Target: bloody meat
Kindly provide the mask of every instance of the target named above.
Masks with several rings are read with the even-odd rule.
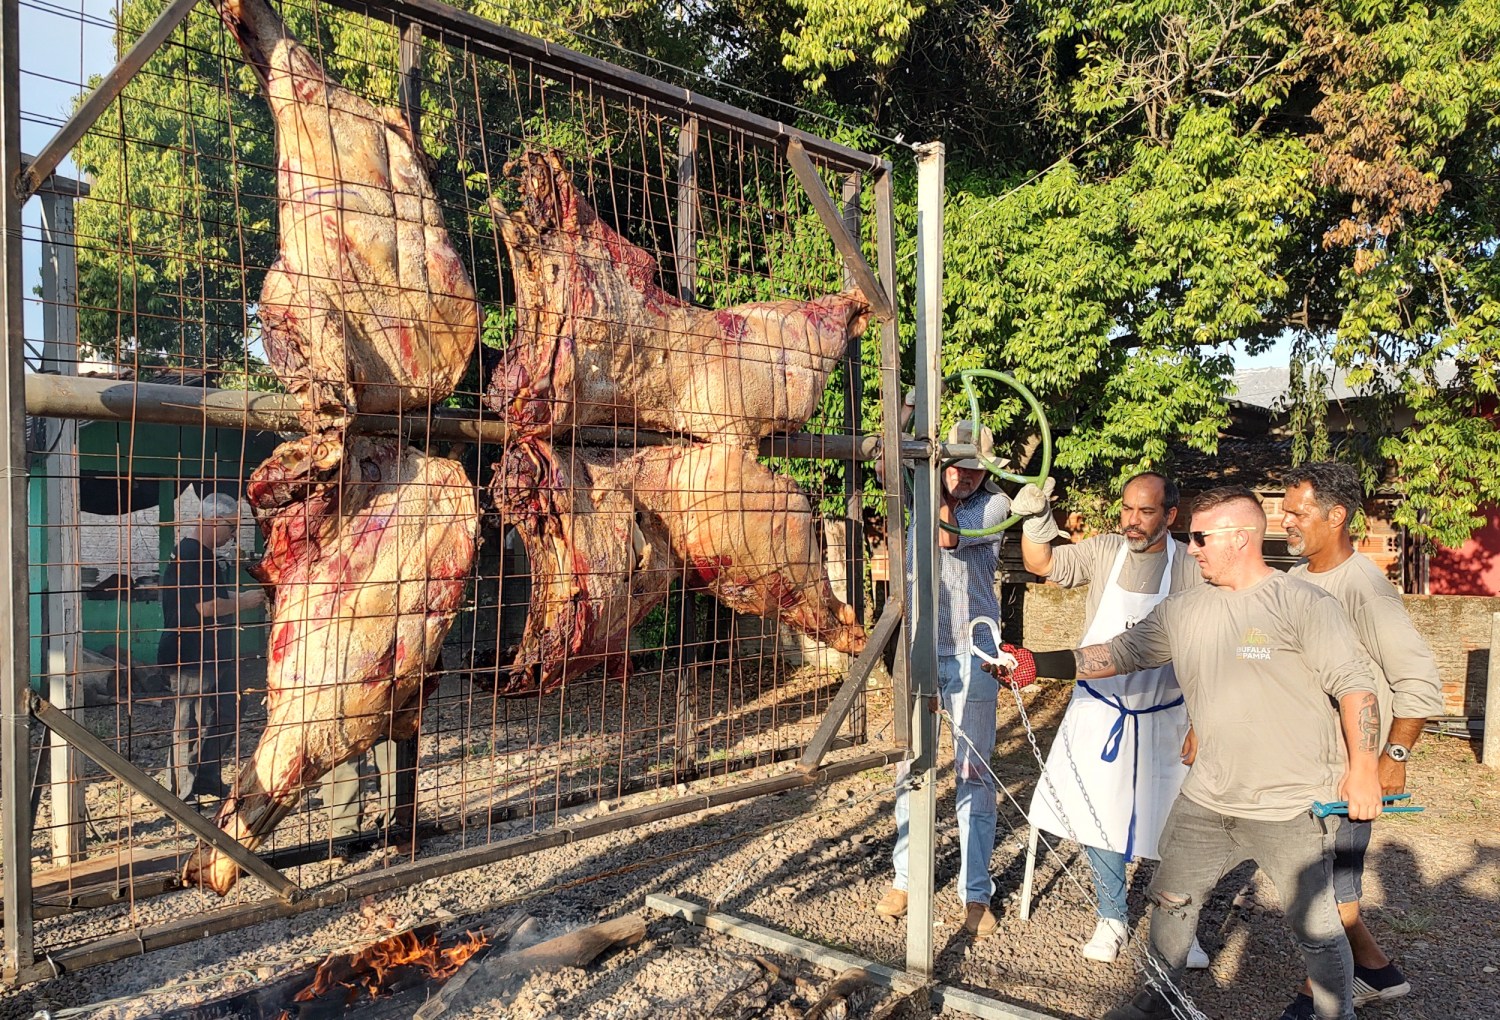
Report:
[[[267,725],[251,759],[241,767],[232,793],[218,813],[216,823],[252,850],[261,844],[306,790],[336,765],[364,754],[379,738],[405,739],[417,731],[424,687],[437,679],[432,669],[445,636],[460,606],[476,550],[479,520],[475,490],[459,463],[423,454],[394,438],[352,437],[341,441],[315,434],[284,443],[252,475],[245,490],[266,538],[267,552],[256,577],[274,587],[267,666]],[[238,866],[228,857],[201,845],[186,868],[186,877],[225,895],[238,879]]]
[[[215,0],[222,17],[260,79],[276,125],[279,255],[265,277],[259,310],[266,352],[278,377],[300,400],[303,425],[309,431],[345,424],[355,412],[388,413],[424,406],[451,394],[470,361],[478,336],[478,308],[470,279],[446,231],[419,142],[399,111],[376,106],[336,85],[263,0]]]
[[[862,650],[866,636],[852,609],[835,596],[823,566],[810,504],[796,484],[760,465],[746,449],[722,444],[698,444],[616,452],[579,448],[554,450],[538,440],[510,446],[490,488],[505,520],[520,529],[533,572],[530,609],[520,647],[501,692],[511,695],[550,690],[602,664],[612,677],[628,674],[629,631],[665,598],[672,580],[713,595],[734,611],[775,619],[849,654]]]
[[[636,426],[685,433],[717,442],[743,442],[803,427],[817,410],[828,378],[850,339],[863,332],[870,309],[861,296],[851,293],[705,309],[684,303],[658,286],[658,269],[653,257],[606,225],[578,191],[556,153],[525,152],[506,166],[521,196],[517,209],[506,209],[497,197],[490,200],[510,254],[516,289],[516,333],[490,380],[486,400],[520,436],[552,434],[587,425]]]

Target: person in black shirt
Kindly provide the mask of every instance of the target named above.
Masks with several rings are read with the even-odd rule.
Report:
[[[169,754],[168,784],[175,795],[185,799],[223,798],[228,792],[222,780],[222,761],[237,727],[238,709],[234,664],[236,614],[263,604],[266,598],[260,589],[239,593],[234,588],[234,565],[219,563],[214,550],[235,540],[240,511],[236,499],[216,492],[202,500],[199,524],[180,540],[162,577],[164,627],[158,650],[158,663],[171,674],[176,703],[173,738]]]

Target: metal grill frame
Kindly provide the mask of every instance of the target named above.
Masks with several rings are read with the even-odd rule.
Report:
[[[459,851],[304,891],[226,836],[241,863],[281,891],[281,897],[193,914],[153,928],[101,939],[37,959],[33,934],[32,819],[24,807],[30,800],[29,746],[34,719],[137,790],[154,798],[171,818],[212,840],[216,829],[183,802],[172,797],[46,698],[30,691],[27,573],[17,568],[0,591],[0,629],[11,638],[12,655],[0,657],[0,736],[4,927],[3,980],[11,984],[37,980],[302,911],[328,906],[519,855],[717,805],[826,781],[905,757],[912,731],[906,682],[908,641],[899,640],[895,674],[896,748],[824,766],[824,760],[886,646],[903,632],[906,554],[899,487],[902,459],[921,465],[915,512],[919,536],[934,521],[932,484],[940,454],[964,455],[935,441],[940,275],[919,264],[934,254],[919,248],[918,276],[932,283],[921,292],[928,322],[919,331],[918,440],[903,443],[896,424],[900,399],[892,165],[885,160],[657,79],[525,35],[432,0],[329,0],[335,6],[392,19],[402,30],[402,97],[414,110],[421,35],[428,30],[499,60],[522,60],[567,84],[585,78],[590,87],[682,120],[678,207],[689,222],[679,235],[677,260],[690,260],[692,161],[700,123],[738,132],[752,144],[782,150],[845,263],[846,280],[865,294],[881,323],[883,435],[862,435],[857,407],[846,412],[844,435],[801,434],[767,441],[776,454],[864,461],[880,458],[892,490],[887,505],[890,599],[792,775],[745,783],[591,821]],[[85,379],[25,373],[20,210],[38,193],[66,190],[52,172],[198,2],[174,0],[34,159],[20,153],[19,0],[0,0],[0,214],[0,256],[5,260],[0,307],[7,344],[3,378],[10,433],[0,463],[8,488],[0,507],[0,531],[14,565],[27,558],[26,415],[66,421],[82,419],[278,429],[295,422],[295,405],[288,396]],[[350,431],[503,441],[504,426],[475,413],[448,412],[409,417],[360,415]],[[878,260],[872,268],[860,253],[857,218],[862,175],[874,188]],[[859,535],[847,528],[852,605],[862,584]],[[818,168],[840,174],[852,223],[823,185]],[[913,819],[914,860],[931,840],[931,822]],[[851,471],[845,494],[851,517],[859,507],[859,482]],[[861,377],[859,344],[847,354],[850,378]],[[923,216],[941,229],[941,184],[936,207],[924,206]],[[924,604],[915,627],[929,632],[934,613]],[[637,442],[667,441],[638,433]]]

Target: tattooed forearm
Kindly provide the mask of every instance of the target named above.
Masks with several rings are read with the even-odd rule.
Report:
[[[1375,693],[1366,693],[1358,704],[1357,722],[1359,738],[1359,750],[1373,753],[1380,749],[1379,739],[1380,721],[1378,705]]]
[[[1074,653],[1078,677],[1087,679],[1111,676],[1119,672],[1113,662],[1108,644],[1097,644],[1075,649]]]

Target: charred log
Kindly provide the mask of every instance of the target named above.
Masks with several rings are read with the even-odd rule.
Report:
[[[689,434],[721,442],[744,442],[805,426],[817,409],[830,373],[851,339],[863,331],[870,309],[854,292],[811,299],[759,302],[714,310],[688,305],[660,288],[654,258],[607,226],[577,190],[557,154],[526,152],[506,166],[520,193],[519,207],[510,211],[495,197],[491,201],[510,254],[516,286],[517,333],[491,377],[486,400],[521,435],[542,435],[589,425],[637,426]]]
[[[457,462],[424,455],[394,439],[350,438],[344,450],[320,435],[286,442],[252,475],[245,491],[267,540],[267,553],[257,570],[258,577],[275,588],[268,655],[267,725],[252,758],[242,766],[233,791],[218,813],[217,824],[250,848],[259,846],[307,789],[336,765],[362,755],[380,738],[405,739],[416,732],[424,686],[436,681],[432,670],[443,640],[460,605],[476,550],[478,518],[474,488]],[[225,895],[238,879],[238,865],[210,848],[200,847],[186,868],[186,877]]]
[[[303,424],[309,432],[343,424],[356,412],[391,413],[432,403],[450,394],[468,365],[478,336],[478,308],[470,279],[446,231],[419,143],[399,111],[379,108],[335,84],[264,0],[215,0],[222,17],[260,79],[275,121],[278,165],[279,255],[265,277],[259,311],[267,353],[278,378],[301,400]]]

